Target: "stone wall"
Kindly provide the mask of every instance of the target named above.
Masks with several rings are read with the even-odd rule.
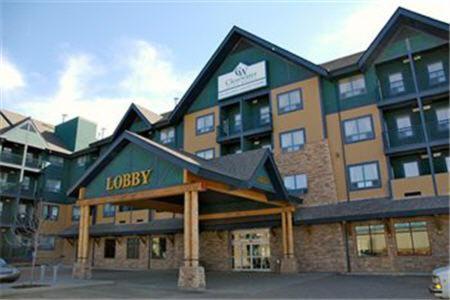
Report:
[[[343,230],[342,226],[338,223],[334,223],[332,224],[310,225],[294,226],[294,237],[295,255],[298,259],[299,269],[300,272],[346,272],[346,257]]]
[[[306,174],[308,182],[308,192],[301,196],[304,200],[304,206],[311,206],[337,202],[337,195],[329,148],[328,144],[326,140],[322,140],[314,143],[306,143],[303,149],[298,151],[287,153],[281,153],[275,152],[274,154],[277,165],[282,176],[297,174]]]
[[[208,231],[206,232],[201,232],[200,237],[200,265],[204,267],[208,270],[230,271],[232,269],[231,242],[231,233],[228,231]]]

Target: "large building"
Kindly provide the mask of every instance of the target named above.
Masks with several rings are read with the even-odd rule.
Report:
[[[95,141],[96,125],[79,117],[54,127],[2,109],[0,135],[1,257],[28,259],[31,251],[23,246],[27,231],[23,223],[38,201],[44,201],[44,221],[39,254],[40,259],[75,264],[77,275],[86,276],[90,268],[180,269],[180,285],[201,286],[203,267],[210,270],[275,271],[379,272],[384,273],[425,272],[449,262],[449,139],[450,119],[449,96],[449,24],[399,8],[366,50],[319,65],[311,62],[237,27],[231,30],[172,112],[161,115],[132,104],[111,136]]]

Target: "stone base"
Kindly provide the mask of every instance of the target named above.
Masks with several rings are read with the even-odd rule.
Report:
[[[284,258],[281,260],[280,273],[297,273],[298,271],[298,263],[296,258],[292,257],[293,258]]]
[[[203,267],[197,266],[199,267],[182,266],[179,270],[178,287],[182,289],[193,290],[204,290],[206,287],[205,276],[205,272]]]
[[[73,265],[72,276],[73,278],[80,279],[91,279],[92,277],[92,273],[90,264],[86,263],[82,263],[76,262]]]

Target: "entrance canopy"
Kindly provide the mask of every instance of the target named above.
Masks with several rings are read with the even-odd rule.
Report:
[[[173,149],[160,144],[129,131],[125,131],[95,163],[86,172],[68,192],[68,196],[76,196],[80,188],[85,188],[84,200],[79,200],[79,204],[95,205],[109,203],[117,205],[127,205],[139,208],[151,208],[181,213],[183,209],[184,193],[190,191],[204,192],[200,195],[200,213],[219,213],[235,211],[237,207],[241,210],[256,209],[265,209],[298,203],[302,200],[291,196],[287,193],[270,151],[262,149],[222,157],[210,160],[205,160],[194,155]]]

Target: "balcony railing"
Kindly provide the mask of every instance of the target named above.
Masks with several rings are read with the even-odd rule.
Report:
[[[416,91],[412,80],[412,76],[409,75],[400,80],[393,82],[377,83],[377,100],[380,105],[396,104],[400,102],[408,101],[416,98]],[[422,97],[426,97],[447,92],[449,88],[448,76],[443,71],[438,74],[432,74],[426,73],[422,74],[418,74],[418,80],[419,92]]]
[[[20,189],[20,195],[24,197],[26,197],[33,198],[36,194],[36,186],[35,184],[31,184],[28,186],[23,186],[25,185],[20,186],[20,184],[16,182],[0,182],[0,194],[7,195],[17,195]]]
[[[409,127],[390,129],[384,132],[384,137],[386,149],[388,151],[397,150],[408,148],[425,143],[425,138],[423,130],[422,125],[413,125]],[[429,122],[424,125],[426,129],[430,143],[434,143],[439,142],[448,143],[449,139],[450,127],[450,121],[445,121],[443,122]]]
[[[27,157],[25,161],[25,165],[28,167],[38,169],[42,167],[42,163],[40,159],[36,158]]]
[[[22,163],[22,155],[8,152],[0,152],[0,161],[3,162],[17,165],[21,165]]]
[[[271,114],[256,114],[256,115],[245,117],[242,124],[237,124],[231,123],[227,120],[224,121],[223,124],[218,126],[218,140],[231,139],[239,136],[242,130],[244,135],[248,135],[255,134],[272,130],[272,119]]]

